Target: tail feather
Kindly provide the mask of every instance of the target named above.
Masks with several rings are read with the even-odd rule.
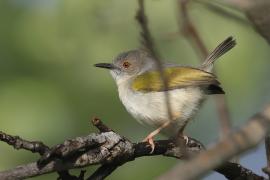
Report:
[[[225,94],[224,90],[219,85],[213,84],[209,84],[211,85],[207,86],[206,90],[206,94],[210,95],[211,94]]]
[[[230,36],[221,43],[211,52],[203,63],[200,68],[201,69],[208,71],[211,71],[214,61],[216,60],[231,49],[236,45],[236,43],[235,38],[234,40],[232,36]]]

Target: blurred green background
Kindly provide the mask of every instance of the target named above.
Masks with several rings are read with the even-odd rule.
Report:
[[[17,135],[29,140],[40,140],[51,146],[68,138],[85,135],[97,131],[90,124],[90,119],[95,116],[100,117],[105,123],[116,131],[134,141],[140,141],[151,131],[137,123],[126,111],[119,100],[115,84],[107,71],[92,67],[94,63],[110,61],[120,52],[140,47],[139,34],[140,29],[134,19],[138,1],[114,0],[109,1],[101,0],[90,1],[82,0],[9,0],[0,2],[0,130],[10,134]],[[257,34],[249,24],[243,23],[217,15],[199,4],[192,4],[190,11],[192,18],[208,48],[212,49],[229,35],[233,35],[237,41],[238,45],[216,63],[217,72],[226,94],[234,127],[245,123],[246,119],[262,108],[265,103],[270,100],[270,49],[266,41]],[[198,56],[183,36],[171,35],[178,31],[176,2],[173,0],[163,1],[147,0],[146,5],[146,10],[150,23],[150,27],[160,52],[163,58],[181,64],[198,65]],[[153,179],[172,167],[178,160],[161,157],[145,157],[124,165],[113,173],[108,179]],[[218,122],[214,100],[212,96],[206,103],[194,121],[189,124],[187,134],[202,141],[206,144],[212,143],[218,140],[219,132]],[[11,168],[24,163],[35,161],[39,156],[23,150],[17,151],[4,143],[0,143],[0,171]],[[263,146],[258,150],[246,156],[241,160],[245,166],[250,167],[261,173],[259,169],[265,165]],[[56,178],[58,174],[50,174],[32,179],[47,179]],[[97,167],[88,167],[87,175],[94,171]],[[79,173],[74,169],[73,173]]]

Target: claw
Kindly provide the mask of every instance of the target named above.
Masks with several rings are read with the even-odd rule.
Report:
[[[144,142],[148,142],[150,144],[151,148],[150,154],[152,154],[154,152],[155,146],[153,138],[153,136],[149,135],[142,141]]]
[[[159,133],[160,133],[161,130],[166,127],[170,124],[170,121],[167,121],[158,128],[149,134],[143,141],[143,142],[147,142],[149,143],[151,147],[151,151],[150,154],[152,154],[154,152],[155,146],[153,138],[155,136]]]
[[[183,135],[183,137],[185,141],[185,145],[188,145],[189,141],[189,137],[185,135]]]

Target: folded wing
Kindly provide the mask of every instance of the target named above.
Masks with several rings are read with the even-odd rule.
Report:
[[[224,92],[220,86],[220,84],[217,80],[215,76],[211,73],[199,69],[188,67],[166,67],[163,71],[163,75],[168,85],[164,86],[163,79],[160,72],[156,70],[150,71],[142,74],[136,77],[132,83],[132,89],[136,91],[145,92],[143,93],[152,92],[157,92],[176,89],[194,86],[198,86],[203,88],[207,94],[224,94]]]

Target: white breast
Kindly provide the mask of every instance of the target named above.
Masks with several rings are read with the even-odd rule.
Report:
[[[129,84],[122,83],[118,85],[119,96],[122,102],[129,113],[137,120],[142,123],[150,126],[156,128],[160,126],[164,123],[169,120],[166,98],[165,92],[151,92],[149,93],[135,92],[130,88]],[[188,87],[190,88],[185,88],[172,90],[168,91],[168,96],[169,98],[172,115],[174,119],[172,125],[165,129],[164,133],[168,135],[172,135],[177,132],[179,128],[185,124],[188,120],[192,118],[200,105],[204,98],[203,92],[198,88],[192,87]]]

